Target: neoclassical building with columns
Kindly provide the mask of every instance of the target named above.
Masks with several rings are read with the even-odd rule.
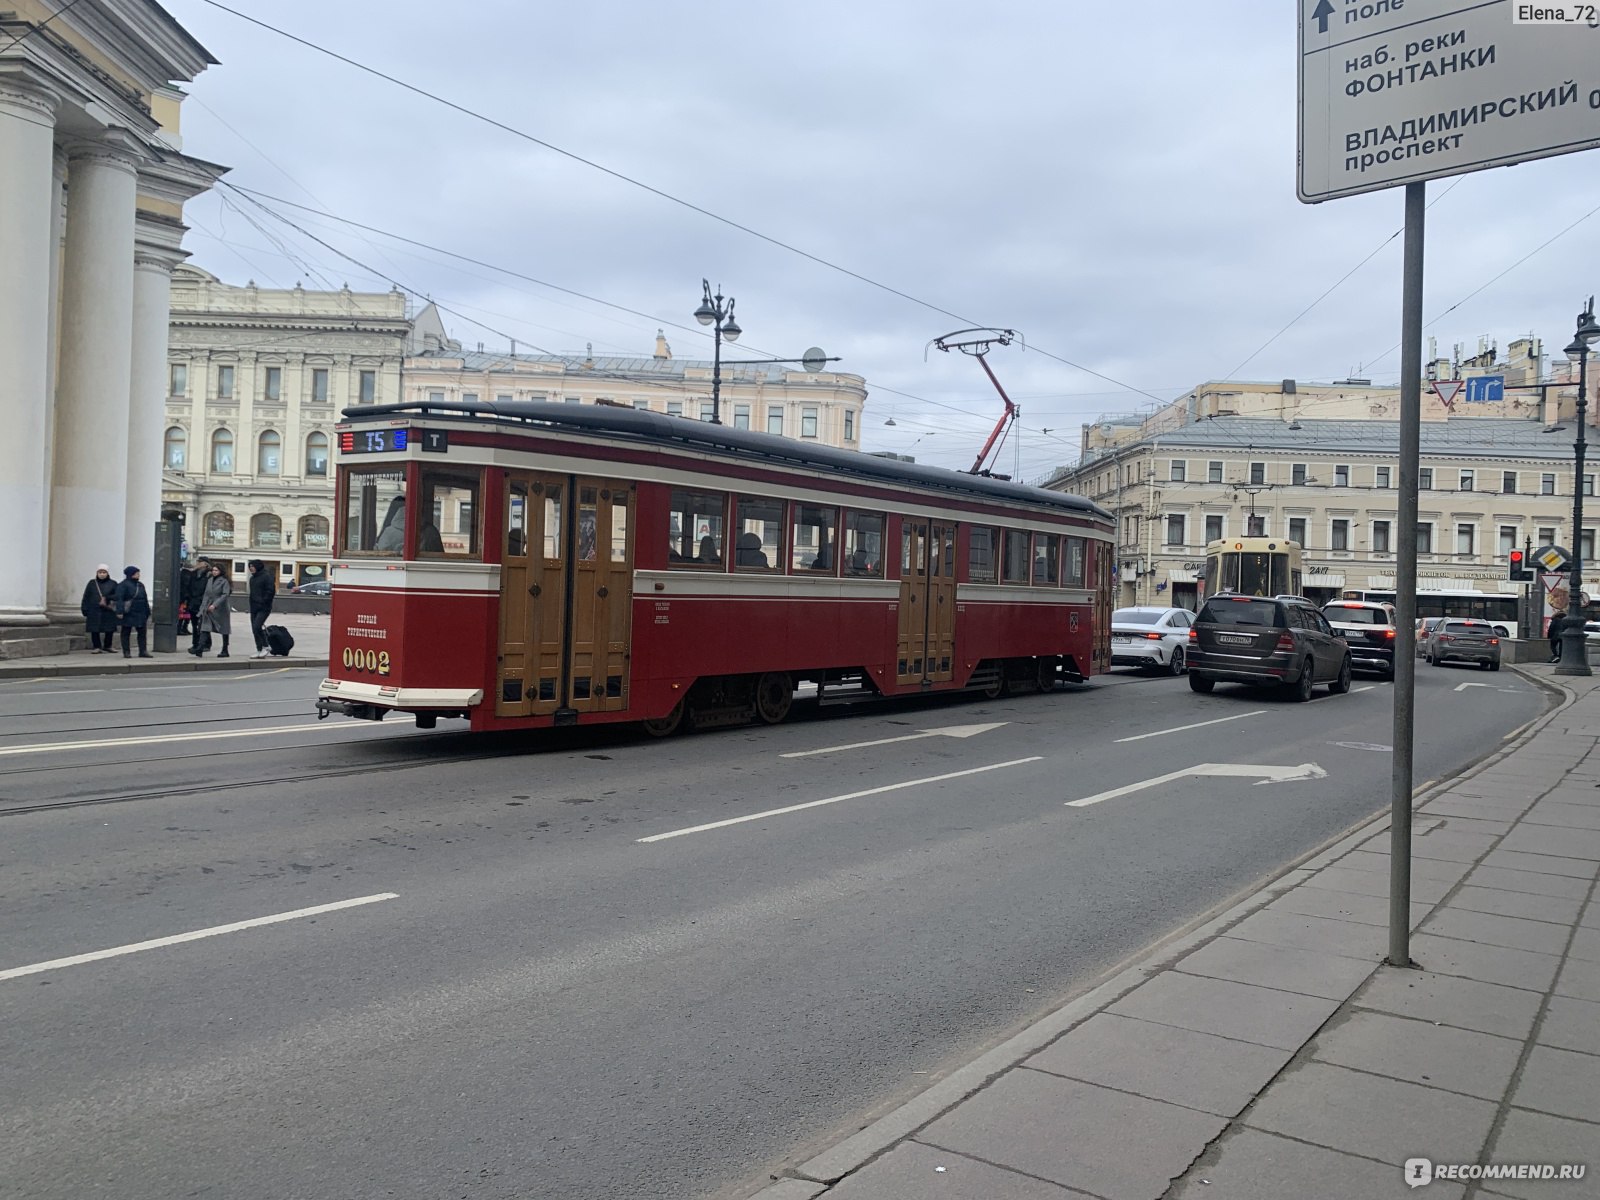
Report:
[[[55,618],[76,620],[83,587],[99,562],[149,568],[160,511],[170,274],[183,257],[183,203],[209,188],[225,169],[183,153],[179,129],[180,85],[193,79],[216,60],[162,8],[149,0],[104,0],[68,6],[36,0],[6,0],[0,15],[0,477],[0,627],[40,627]]]

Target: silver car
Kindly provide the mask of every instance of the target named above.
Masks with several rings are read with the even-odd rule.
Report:
[[[1189,634],[1194,615],[1182,607],[1146,607],[1119,608],[1112,614],[1111,635],[1112,664],[1136,666],[1148,670],[1162,670],[1178,676],[1184,673]]]
[[[1440,666],[1449,661],[1475,662],[1484,669],[1498,671],[1501,665],[1500,637],[1494,626],[1487,621],[1447,618],[1433,629],[1428,639],[1427,658],[1433,665]]]

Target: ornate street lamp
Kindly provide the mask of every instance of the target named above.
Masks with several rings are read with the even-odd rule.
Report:
[[[1596,322],[1592,296],[1584,312],[1579,315],[1575,339],[1566,349],[1569,360],[1578,365],[1578,393],[1576,411],[1573,542],[1567,619],[1561,631],[1562,653],[1556,675],[1587,676],[1593,674],[1588,662],[1585,622],[1580,615],[1583,559],[1583,487],[1586,440],[1587,381],[1586,366],[1590,345],[1600,338],[1600,325]]]
[[[735,342],[742,332],[734,317],[735,300],[729,296],[725,302],[719,288],[714,297],[708,280],[703,280],[703,301],[693,315],[700,324],[714,327],[713,415],[712,423],[721,425],[720,416],[720,348],[722,341]]]

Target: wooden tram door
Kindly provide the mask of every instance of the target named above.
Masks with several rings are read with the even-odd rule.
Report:
[[[905,518],[902,524],[902,561],[897,654],[897,684],[906,685],[947,681],[953,678],[956,584],[954,568],[956,536],[956,525]]]
[[[497,716],[525,716],[623,710],[628,704],[633,552],[633,490],[630,484],[590,478],[539,474],[507,473],[501,589],[501,635]]]

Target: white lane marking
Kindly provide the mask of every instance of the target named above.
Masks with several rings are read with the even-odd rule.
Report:
[[[1500,688],[1495,684],[1488,684],[1469,682],[1465,682],[1456,686],[1452,691],[1461,692],[1469,688],[1489,688],[1504,691],[1514,691],[1520,689],[1506,689]]]
[[[1324,778],[1328,773],[1315,763],[1304,763],[1292,766],[1204,763],[1065,803],[1070,807],[1084,807],[1191,776],[1226,777],[1257,777],[1257,786],[1268,783]]]
[[[1354,688],[1353,692],[1358,693],[1367,692],[1376,689],[1377,685],[1365,685],[1365,686]]]
[[[204,740],[227,739],[313,731],[324,729],[343,729],[360,728],[347,723],[325,723],[258,728],[243,730],[160,735],[124,738],[35,744],[0,748],[0,757],[71,750],[127,747]]]
[[[159,690],[189,690],[202,685],[195,683],[178,685],[147,685],[119,688],[103,688],[43,691],[17,694],[15,698],[28,699],[75,695],[94,694],[118,695],[125,692]],[[0,693],[0,699],[8,698]]]
[[[1006,726],[1007,722],[927,729],[911,734],[856,743],[797,752],[780,753],[781,758],[798,758],[867,748],[933,737],[951,737],[965,739]]]
[[[1242,713],[1227,717],[1194,723],[1114,740],[1117,743],[1131,742],[1236,720],[1266,713],[1269,710],[1253,710],[1248,712]]]
[[[397,893],[381,893],[232,923],[150,940],[0,971],[1,981],[220,935],[397,898]]]
[[[1043,756],[1033,756],[995,764],[892,784],[695,826],[637,839],[640,844],[652,843],[823,806],[926,784],[939,782],[1041,761]]]

